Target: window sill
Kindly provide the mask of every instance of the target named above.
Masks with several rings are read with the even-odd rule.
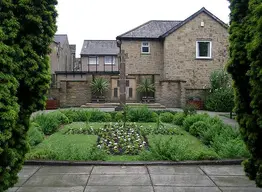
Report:
[[[204,58],[198,57],[200,58],[195,58],[195,60],[213,60],[213,58],[208,58],[202,57]]]
[[[108,63],[103,64],[107,66],[108,64],[108,66],[112,65],[116,65],[111,63],[110,64]]]
[[[87,64],[90,65],[95,65],[93,66],[98,65],[100,64],[98,64]]]
[[[141,55],[150,55],[150,53],[145,53],[141,52]]]

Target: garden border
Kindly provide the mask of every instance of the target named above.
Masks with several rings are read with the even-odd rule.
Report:
[[[184,165],[239,165],[245,160],[243,159],[232,159],[230,160],[213,160],[193,161],[176,161],[178,162],[172,161],[141,161],[127,162],[111,161],[113,162],[107,161],[59,161],[39,160],[29,160],[25,161],[24,165],[35,165],[62,166],[111,166],[135,166],[156,165]]]

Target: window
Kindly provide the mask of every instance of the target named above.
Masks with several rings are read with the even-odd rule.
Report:
[[[114,64],[115,64],[115,57],[113,56],[105,56],[104,59],[104,63],[107,64],[111,64],[109,65]]]
[[[141,45],[141,53],[150,53],[150,46],[149,42],[142,42]]]
[[[114,97],[117,98],[118,96],[118,88],[114,88]]]
[[[99,64],[98,59],[98,57],[93,56],[89,56],[91,57],[88,57],[88,64],[91,65],[95,65]]]
[[[131,88],[129,88],[129,98],[132,98],[133,96],[133,89]]]
[[[211,55],[212,49],[212,42],[210,41],[197,41],[196,44],[196,58],[210,59],[213,56]]]

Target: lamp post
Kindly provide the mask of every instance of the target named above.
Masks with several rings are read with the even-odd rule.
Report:
[[[121,48],[121,44],[122,44],[121,40],[117,40],[117,46],[119,47],[120,51],[120,53],[118,55],[120,66],[119,70],[120,72],[120,77],[119,81],[120,87],[120,99],[119,101],[120,105],[115,108],[115,112],[116,111],[124,110],[123,109],[126,103],[126,70],[125,68],[126,58],[128,58],[128,54],[123,50]]]

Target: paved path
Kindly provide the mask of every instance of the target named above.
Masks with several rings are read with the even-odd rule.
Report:
[[[217,192],[261,192],[262,190],[255,187],[254,182],[249,180],[244,174],[242,166],[70,166],[25,166],[19,175],[19,181],[15,188],[10,189],[8,192],[12,192],[16,191],[21,192],[134,192]]]

